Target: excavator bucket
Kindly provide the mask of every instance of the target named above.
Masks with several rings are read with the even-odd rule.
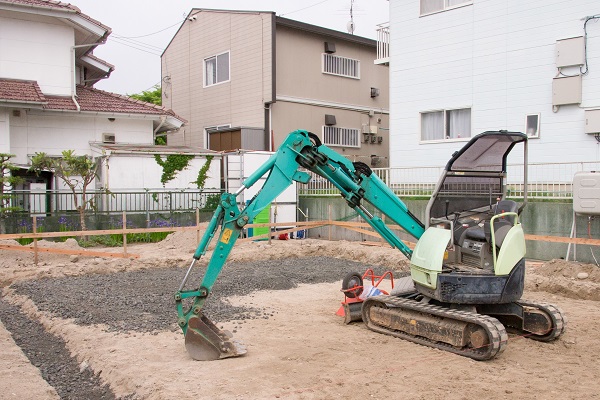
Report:
[[[185,334],[185,346],[188,353],[193,359],[201,361],[208,361],[244,355],[247,352],[245,346],[232,338],[230,333],[219,329],[207,318],[201,314],[198,316],[194,315],[188,321],[188,327]]]

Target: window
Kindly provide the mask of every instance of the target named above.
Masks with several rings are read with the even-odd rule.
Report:
[[[439,12],[458,7],[472,4],[474,0],[420,0],[420,14],[421,16]]]
[[[360,79],[360,61],[358,60],[342,57],[331,54],[323,53],[322,56],[322,73],[336,75],[351,78]]]
[[[230,52],[226,52],[204,59],[204,85],[205,87],[214,85],[220,83],[226,82],[230,80]]]
[[[359,148],[360,146],[359,136],[360,132],[359,129],[345,128],[338,127],[332,126],[323,126],[323,143],[327,145]]]
[[[526,133],[529,138],[539,138],[540,116],[540,114],[530,114],[526,116]]]
[[[463,108],[465,109],[441,110],[421,113],[421,141],[427,141],[466,138],[471,137],[471,108]]]

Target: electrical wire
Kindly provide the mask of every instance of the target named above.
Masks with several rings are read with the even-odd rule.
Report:
[[[580,66],[580,73],[573,75],[568,75],[563,73],[559,67],[558,70],[558,76],[566,77],[570,77],[581,76],[585,75],[589,72],[587,52],[587,40],[588,36],[587,31],[587,25],[590,20],[596,20],[600,19],[600,13],[595,15],[585,17],[585,21],[583,26],[584,30],[584,64]]]
[[[329,1],[331,0],[324,0],[317,3],[307,6],[303,8],[299,9],[289,12],[281,14],[279,15],[282,16],[288,15],[290,14],[305,10],[324,3]]]
[[[129,36],[131,37],[120,36],[118,37],[125,39],[135,39],[150,36],[157,34],[173,27],[182,23],[185,20],[180,20],[174,24],[162,29],[155,32],[143,35],[137,36]]]

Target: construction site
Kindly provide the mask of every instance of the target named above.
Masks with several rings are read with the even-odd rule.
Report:
[[[206,362],[192,360],[187,354],[182,333],[177,326],[173,294],[197,245],[196,232],[177,232],[158,244],[131,245],[128,251],[141,257],[135,259],[87,257],[41,252],[37,267],[30,252],[2,251],[0,270],[3,297],[0,306],[2,345],[0,385],[4,398],[35,399],[81,398],[92,399],[137,399],[204,398],[229,399],[286,398],[290,399],[389,398],[391,392],[415,399],[528,398],[597,399],[598,385],[595,375],[600,349],[596,320],[600,317],[600,275],[597,266],[559,260],[527,263],[524,299],[555,303],[568,318],[568,329],[557,341],[543,343],[510,333],[506,350],[493,360],[482,362],[370,331],[361,323],[343,324],[343,319],[335,314],[344,298],[340,291],[342,279],[347,272],[371,267],[379,272],[389,270],[399,277],[408,274],[408,260],[395,249],[352,242],[308,239],[242,242],[234,249],[206,309],[206,313],[218,324],[248,346],[246,356]],[[58,243],[39,241],[40,248],[80,250],[74,240]]]
[[[232,192],[223,192],[210,221],[192,227],[128,229],[124,214],[122,230],[37,233],[35,216],[32,233],[2,235],[0,268],[2,336],[4,340],[0,387],[9,398],[128,399],[215,398],[266,398],[321,399],[347,397],[389,398],[390,392],[421,399],[522,398],[597,398],[594,376],[599,352],[595,320],[600,316],[599,266],[560,259],[541,261],[526,257],[528,243],[538,240],[595,246],[598,240],[526,235],[520,221],[527,202],[527,173],[523,173],[523,196],[518,202],[509,198],[506,184],[507,156],[516,145],[522,145],[526,169],[527,137],[520,132],[490,131],[476,136],[450,158],[419,219],[365,163],[352,162],[325,147],[314,134],[301,130],[291,133],[282,146]],[[349,207],[362,219],[354,221],[258,222],[256,217],[294,182],[308,183],[309,171],[333,183]],[[58,237],[112,234],[123,234],[123,252],[110,248],[83,249],[73,237],[53,242]],[[156,244],[127,244],[128,232],[174,232]],[[376,240],[331,240],[340,234],[332,231],[347,230]],[[258,183],[259,189],[250,200],[240,204],[238,195]],[[585,174],[586,188],[596,184],[596,174]],[[595,200],[588,196],[586,214],[594,213]],[[33,239],[33,244],[22,246],[15,239]],[[582,203],[578,194],[573,203],[574,214]],[[308,232],[321,229],[317,239]]]

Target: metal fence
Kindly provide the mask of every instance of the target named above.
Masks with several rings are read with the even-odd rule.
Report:
[[[155,189],[140,191],[91,191],[86,194],[86,209],[90,213],[112,214],[125,212],[132,213],[144,213],[153,212],[168,213],[206,208],[212,206],[211,198],[219,196],[220,192],[214,191],[192,190],[188,189],[174,190]],[[28,191],[20,191],[14,190],[9,193],[10,199],[10,206],[15,208],[15,213],[26,213],[32,215],[51,215],[77,211],[73,192],[66,190]],[[84,201],[82,193],[77,193],[77,203],[80,207]]]
[[[600,171],[600,162],[579,162],[575,163],[533,163],[528,166],[528,197],[542,199],[572,199],[572,184],[575,173],[582,171]],[[406,167],[404,168],[374,168],[373,172],[400,197],[430,197],[445,167]],[[317,196],[338,195],[338,190],[326,179],[311,173],[313,179],[306,185],[299,185],[298,193],[302,196]],[[509,195],[516,198],[523,197],[523,164],[514,164],[508,166],[507,177],[507,190]]]

